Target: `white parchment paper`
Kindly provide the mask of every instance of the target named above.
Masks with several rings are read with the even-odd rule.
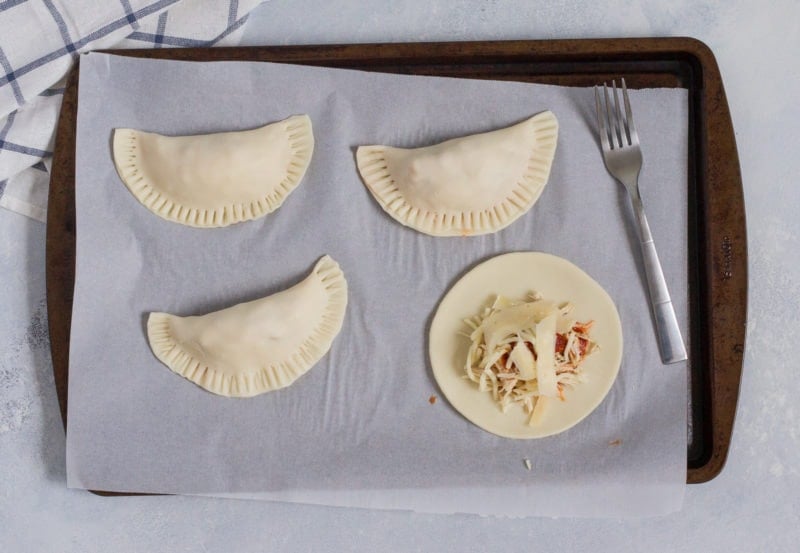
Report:
[[[264,63],[227,62],[205,63],[146,60],[91,53],[81,60],[76,172],[77,264],[71,341],[67,451],[68,486],[117,491],[228,495],[339,505],[507,515],[590,516],[644,516],[678,510],[685,488],[687,379],[685,365],[660,364],[626,193],[605,171],[596,139],[593,90],[514,83],[404,76]],[[619,377],[603,405],[575,428],[554,437],[528,441],[501,439],[470,424],[447,404],[434,382],[426,355],[428,324],[441,297],[455,281],[476,263],[503,252],[541,250],[570,259],[596,279],[616,301],[624,327],[625,353]],[[356,146],[376,143],[414,147],[510,125],[545,109],[553,110],[560,122],[559,144],[549,183],[534,209],[500,233],[480,237],[433,238],[404,227],[384,213],[361,182],[353,159]],[[278,291],[304,278],[320,255],[328,253],[341,264],[349,283],[349,304],[344,326],[328,355],[291,387],[247,400],[219,398],[173,373],[151,354],[144,327],[149,311],[200,314]],[[304,112],[311,116],[317,145],[306,177],[279,210],[259,220],[214,230],[189,228],[158,218],[137,202],[116,175],[110,149],[113,128],[126,127],[174,135],[248,129]],[[642,193],[682,327],[687,335],[687,98],[685,90],[660,89],[630,92],[646,162],[641,176]]]

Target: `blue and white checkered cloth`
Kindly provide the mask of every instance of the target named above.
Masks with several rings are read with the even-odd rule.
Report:
[[[236,45],[240,39],[247,14],[263,0],[93,0],[0,0],[0,206],[43,221],[46,215],[47,192],[54,133],[64,88],[64,79],[75,58],[81,53],[96,49]]]

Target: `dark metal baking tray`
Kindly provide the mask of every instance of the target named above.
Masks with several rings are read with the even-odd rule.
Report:
[[[630,88],[657,87],[679,87],[687,89],[689,97],[688,189],[689,193],[689,255],[690,347],[687,446],[687,483],[700,483],[714,478],[723,468],[731,439],[743,363],[747,297],[747,249],[743,192],[735,137],[720,72],[712,52],[706,45],[692,38],[633,38],[619,39],[379,44],[311,46],[166,49],[114,51],[116,55],[201,61],[270,61],[397,73],[520,81],[575,86],[589,86],[624,75]],[[78,64],[69,75],[57,131],[49,198],[47,233],[47,295],[53,367],[62,416],[66,427],[69,342],[75,267],[75,138],[78,91]]]

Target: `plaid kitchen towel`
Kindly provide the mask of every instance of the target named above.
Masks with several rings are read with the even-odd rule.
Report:
[[[63,93],[64,79],[76,57],[81,53],[96,49],[209,46],[233,45],[239,42],[248,13],[263,0],[110,0],[103,2],[91,0],[0,0],[0,206],[43,221],[46,214],[47,189],[54,134]]]

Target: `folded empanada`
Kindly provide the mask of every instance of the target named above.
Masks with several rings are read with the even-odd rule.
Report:
[[[175,372],[213,393],[230,397],[249,397],[288,386],[307,371],[326,354],[341,328],[347,304],[347,283],[337,263],[327,255],[319,260],[309,276],[293,287],[272,295],[201,316],[180,317],[165,313],[150,313],[147,325],[149,343],[156,357]]]
[[[113,157],[120,177],[136,198],[150,210],[165,219],[196,227],[222,227],[235,223],[255,219],[276,210],[300,182],[306,171],[312,155],[314,143],[310,118],[302,114],[252,130],[188,136],[172,137],[130,129],[116,129],[113,138]]]
[[[548,179],[556,147],[559,124],[551,111],[545,111],[515,125],[503,129],[454,139],[432,146],[413,149],[403,149],[380,145],[359,147],[357,151],[358,169],[366,185],[384,210],[401,223],[424,233],[436,236],[474,235],[491,233],[506,227],[531,208],[540,195]]]

